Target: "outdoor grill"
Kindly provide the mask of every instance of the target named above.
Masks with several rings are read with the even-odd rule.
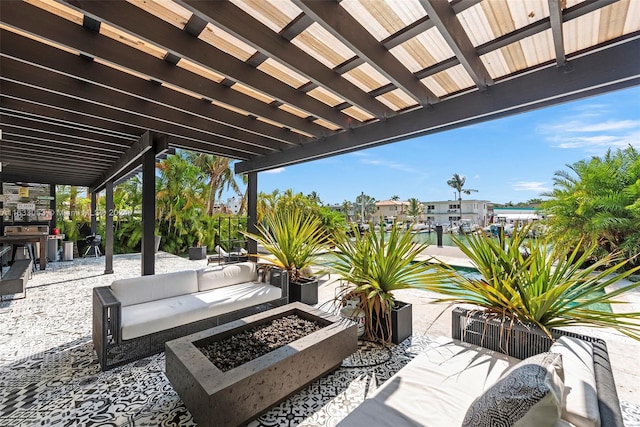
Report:
[[[86,244],[87,242],[87,247],[84,253],[83,257],[92,256],[99,257],[102,255],[99,247],[101,243],[101,236],[96,234],[90,234],[85,239]]]

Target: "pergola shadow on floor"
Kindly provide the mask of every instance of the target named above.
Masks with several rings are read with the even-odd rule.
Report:
[[[192,418],[164,374],[164,354],[155,355],[105,372],[101,372],[91,341],[91,297],[93,287],[108,285],[113,279],[136,276],[141,254],[115,255],[116,274],[102,275],[102,260],[94,258],[77,259],[72,262],[51,263],[47,270],[36,272],[29,284],[29,298],[0,302],[0,425],[25,426],[44,424],[96,425],[107,423],[124,426],[141,425],[174,425],[187,426],[194,425]],[[374,347],[365,347],[354,357],[346,360],[338,370],[314,382],[252,422],[250,426],[297,425],[333,426],[362,402],[367,395],[429,345],[435,336],[423,333],[447,334],[440,329],[430,331],[425,328],[425,322],[433,313],[424,311],[430,304],[430,296],[409,290],[401,297],[414,303],[414,335],[400,345],[391,347],[390,351]],[[192,261],[161,252],[156,255],[158,272],[200,268],[206,264],[206,260]],[[640,427],[640,405],[622,400],[626,427]],[[321,302],[331,300],[333,281],[323,281],[320,294]]]

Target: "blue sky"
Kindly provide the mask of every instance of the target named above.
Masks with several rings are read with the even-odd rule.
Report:
[[[291,189],[306,194],[316,191],[324,203],[340,203],[345,200],[353,201],[362,191],[380,201],[398,195],[403,201],[414,196],[421,201],[452,200],[455,192],[445,183],[455,172],[466,177],[465,187],[479,190],[470,197],[498,203],[519,202],[539,197],[542,192],[552,189],[554,171],[569,169],[565,165],[605,153],[607,149],[625,148],[630,144],[640,149],[640,87],[628,89],[462,128],[407,140],[357,152],[282,168],[258,174],[258,190],[264,192]]]

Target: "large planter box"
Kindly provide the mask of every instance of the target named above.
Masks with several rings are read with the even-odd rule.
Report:
[[[189,259],[192,260],[201,260],[206,258],[207,254],[207,246],[201,246],[199,247],[190,247],[189,250]]]
[[[310,305],[314,305],[318,303],[318,280],[315,278],[311,279],[301,278],[300,282],[296,283],[289,281],[289,301],[294,302],[301,302]]]
[[[339,367],[343,359],[357,351],[357,335],[356,324],[301,303],[293,303],[181,338],[166,343],[166,375],[199,426],[235,426],[244,424],[314,380]],[[303,318],[313,320],[325,325],[322,329],[238,367],[225,372],[217,368],[196,346],[216,340],[221,340],[255,326],[293,313]]]

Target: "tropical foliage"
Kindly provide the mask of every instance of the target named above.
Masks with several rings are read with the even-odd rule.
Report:
[[[601,258],[612,252],[621,252],[626,258],[634,258],[640,251],[640,156],[637,150],[631,146],[623,150],[609,151],[602,157],[594,157],[567,166],[570,170],[556,172],[554,176],[554,190],[546,194],[550,199],[541,205],[548,215],[549,231],[554,238],[557,245],[569,250],[579,244],[584,248],[596,245],[594,257]],[[634,264],[640,263],[635,259]]]
[[[230,189],[241,195],[233,178],[230,159],[207,155],[198,155],[180,150],[156,164],[156,234],[162,236],[162,249],[175,254],[185,253],[190,246],[205,245],[212,247],[219,241],[224,248],[224,242],[243,238],[240,230],[246,230],[246,218],[212,212],[224,189]],[[139,251],[141,242],[142,184],[140,176],[135,176],[114,187],[114,253],[125,253]],[[89,198],[82,196],[77,187],[58,186],[56,199],[58,227],[70,240],[81,240],[90,231]],[[98,197],[98,233],[104,235],[105,199]]]
[[[586,268],[580,267],[596,248],[593,244],[580,252],[577,248],[570,253],[549,244],[546,239],[526,239],[529,228],[525,227],[506,240],[506,248],[501,247],[498,241],[480,234],[466,236],[466,244],[454,237],[455,244],[469,257],[480,273],[480,278],[459,272],[454,272],[453,280],[449,283],[431,285],[430,289],[444,295],[437,302],[462,303],[473,304],[497,315],[537,326],[548,333],[550,328],[580,325],[613,328],[633,338],[640,340],[640,313],[612,313],[596,309],[593,305],[601,303],[619,304],[618,296],[639,288],[640,283],[631,283],[624,285],[619,282],[640,268],[623,271],[629,260],[613,254],[608,255]],[[604,293],[605,289],[616,283],[620,283],[615,290]]]
[[[353,231],[354,238],[350,238],[344,233],[337,234],[334,238],[336,260],[331,263],[331,269],[340,274],[345,284],[338,298],[338,302],[355,297],[360,298],[360,305],[366,314],[365,333],[368,340],[381,338],[384,342],[390,340],[391,323],[391,311],[395,303],[394,291],[402,289],[427,289],[442,283],[450,276],[449,272],[425,261],[416,261],[416,258],[429,244],[413,242],[411,233],[404,233],[394,227],[388,235],[383,230],[361,234],[355,225]],[[374,230],[372,224],[369,229]]]
[[[264,215],[262,223],[257,225],[259,233],[255,234],[243,231],[244,235],[259,242],[271,255],[256,254],[256,256],[266,260],[289,273],[290,281],[298,283],[301,277],[305,277],[307,271],[322,250],[327,239],[326,232],[318,217],[306,214],[302,209],[294,208],[290,209],[271,209]]]
[[[285,212],[291,210],[298,210],[304,214],[318,219],[325,229],[328,235],[338,230],[343,230],[346,226],[346,222],[344,216],[326,206],[319,205],[319,196],[314,192],[307,196],[300,193],[294,193],[292,189],[288,189],[283,192],[276,190],[270,193],[260,193],[258,196],[258,223],[264,224],[264,219],[267,214],[272,211],[278,211]]]

